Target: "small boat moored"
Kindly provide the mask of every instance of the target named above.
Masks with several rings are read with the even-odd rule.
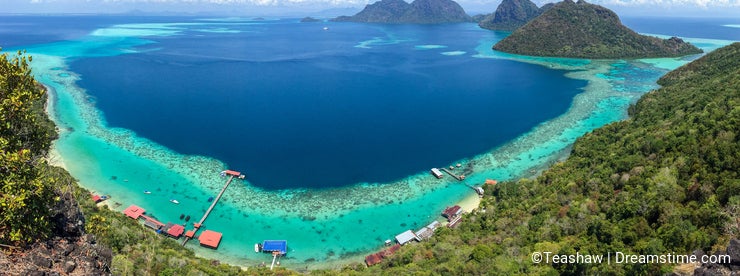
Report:
[[[261,244],[257,243],[255,243],[254,248],[255,252],[257,253],[261,252]]]
[[[175,204],[180,204],[178,203],[180,202],[175,199],[170,199],[169,201]]]
[[[151,194],[151,191],[147,190],[144,190],[143,193],[146,194]]]

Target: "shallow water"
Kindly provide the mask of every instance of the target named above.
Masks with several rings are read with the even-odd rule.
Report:
[[[51,115],[63,132],[55,145],[70,171],[86,187],[98,192],[112,195],[120,210],[131,204],[137,204],[162,221],[180,222],[179,214],[189,214],[192,221],[198,220],[209,204],[206,199],[219,191],[225,181],[217,175],[226,166],[215,159],[179,154],[125,129],[108,127],[103,115],[96,107],[97,99],[78,86],[82,77],[70,68],[70,61],[89,56],[107,57],[158,50],[156,43],[146,38],[174,36],[191,28],[214,30],[218,33],[230,33],[227,25],[178,24],[142,24],[117,26],[95,30],[92,36],[26,47],[34,57],[33,68],[38,79],[53,90]],[[224,238],[218,250],[202,249],[192,242],[188,245],[200,254],[242,265],[251,265],[270,260],[269,256],[253,253],[252,244],[265,239],[287,239],[289,246],[288,258],[283,260],[284,265],[295,268],[318,267],[341,260],[358,260],[365,254],[381,247],[382,241],[408,229],[417,229],[437,218],[441,210],[471,194],[471,190],[448,177],[439,181],[423,170],[413,175],[387,183],[361,183],[341,188],[265,190],[241,181],[232,184],[205,224],[205,228],[223,232]],[[520,57],[491,51],[489,46],[502,37],[499,33],[478,30],[471,24],[469,30],[478,34],[477,43],[471,47],[414,47],[418,45],[440,45],[436,37],[408,37],[407,29],[383,29],[383,36],[371,36],[352,41],[350,47],[361,50],[388,47],[404,47],[411,51],[420,51],[439,58],[486,60],[507,60],[505,64],[518,63],[536,64],[539,70],[567,70],[566,77],[586,81],[586,86],[574,97],[566,112],[544,122],[487,152],[459,160],[449,160],[445,166],[460,162],[472,172],[465,183],[478,184],[489,178],[503,180],[528,175],[562,158],[575,139],[597,127],[624,118],[627,106],[655,86],[655,80],[669,69],[687,62],[687,58],[638,61],[598,61]],[[730,42],[701,40],[707,50]],[[444,56],[453,51],[465,51],[471,55]],[[178,198],[179,205],[170,204],[169,198]],[[152,194],[143,194],[142,190],[151,190]]]

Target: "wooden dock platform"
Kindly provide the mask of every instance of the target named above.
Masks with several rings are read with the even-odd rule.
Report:
[[[441,168],[441,170],[452,176],[454,178],[458,180],[459,181],[461,181],[465,179],[465,176],[463,175],[458,176],[451,171],[446,168]]]
[[[232,181],[236,177],[241,179],[245,178],[241,175],[238,175],[229,173],[228,175],[229,177],[224,186],[217,196],[215,197],[210,206],[204,214],[198,223],[194,223],[193,238],[200,227],[207,218],[216,205],[219,200],[223,195],[226,190]],[[190,239],[190,237],[186,237],[182,243],[183,247]],[[230,172],[232,171],[227,171]]]

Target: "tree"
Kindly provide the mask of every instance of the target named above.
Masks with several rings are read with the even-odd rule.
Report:
[[[45,91],[34,81],[29,67],[30,57],[25,57],[23,52],[19,52],[10,60],[7,54],[0,54],[0,243],[22,244],[46,237],[51,231],[49,223],[49,204],[56,198],[52,186],[54,179],[44,173],[45,157],[52,139],[55,135],[54,130],[48,128],[48,120],[39,108],[44,105],[38,103],[45,100]]]

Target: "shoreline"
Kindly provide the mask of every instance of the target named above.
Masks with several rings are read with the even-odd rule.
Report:
[[[376,247],[358,252],[354,254],[337,259],[332,258],[323,260],[318,260],[306,263],[296,262],[294,263],[289,261],[283,262],[283,267],[294,269],[336,269],[352,263],[362,262],[364,255],[373,252],[383,244],[378,243]],[[212,251],[199,248],[197,245],[185,247],[194,252],[196,256],[211,259],[220,260],[226,263],[246,269],[256,265],[252,262],[260,263],[259,257],[255,258],[250,255],[247,257],[243,255],[232,255],[227,252]],[[470,213],[479,207],[481,199],[477,194],[468,188],[464,188],[465,196],[455,202],[450,203],[450,206],[455,205],[459,205],[466,213]],[[135,204],[140,205],[140,202],[120,202],[121,197],[113,193],[113,198],[100,203],[98,206],[106,205],[109,209],[119,212],[124,208],[130,204]],[[65,169],[68,167],[79,167],[69,160],[65,160],[59,151],[54,148],[54,158],[60,164],[64,165]],[[83,179],[79,179],[78,184],[94,193],[100,190],[92,185],[87,185]],[[479,185],[475,179],[481,177],[482,174],[476,174],[468,180]],[[568,153],[560,151],[559,154],[555,154],[554,158],[559,159],[563,157],[560,154],[568,155]],[[438,213],[431,211],[427,214],[439,220]],[[428,175],[425,173],[420,173],[422,179],[427,179]],[[459,182],[453,181],[448,185],[462,185]],[[538,167],[542,166],[549,167],[549,164],[539,164]],[[424,194],[419,194],[417,198],[423,198]],[[526,171],[519,177],[523,177],[527,174]],[[423,189],[430,188],[422,186],[417,188]],[[358,206],[357,209],[363,209],[364,206]],[[485,174],[486,170],[478,171]],[[485,164],[476,165],[485,167]],[[221,186],[219,180],[217,187]],[[60,140],[55,140],[55,143]],[[371,188],[376,185],[371,185]]]
[[[52,141],[50,148],[47,154],[46,160],[50,165],[63,168],[64,170],[69,172],[64,159],[59,151],[57,150],[56,143],[60,138],[62,134],[62,132],[58,124],[54,119],[56,99],[57,96],[55,91],[48,86],[44,84],[39,81],[36,81],[44,87],[46,96],[47,96],[46,101],[44,104],[44,110],[49,119],[53,122],[56,129],[58,137]]]
[[[285,263],[283,267],[301,272],[306,272],[319,269],[331,269],[335,270],[354,263],[363,263],[364,256],[378,250],[374,249],[368,251],[355,254],[344,258],[311,262],[300,265],[297,263]],[[196,245],[182,247],[193,252],[196,256],[210,260],[219,260],[230,265],[237,266],[246,271],[258,265],[246,264],[241,260],[243,256],[229,256],[235,259],[223,258],[222,253],[215,250],[200,248]],[[450,205],[459,205],[464,212],[470,214],[479,208],[482,198],[476,193],[468,189],[468,195]],[[67,165],[75,163],[64,158],[55,147],[56,139],[52,144],[52,148],[49,152],[47,159],[49,163],[67,170]],[[134,203],[128,203],[120,202],[114,194],[110,199],[100,202],[95,205],[99,208],[107,208],[123,216],[122,211],[126,206]],[[78,179],[77,182],[78,186],[87,190],[92,194],[106,194]],[[438,214],[430,214],[437,221],[444,222]],[[250,260],[260,262],[256,258]],[[383,244],[378,244],[379,248]],[[162,238],[168,238],[163,235]],[[144,227],[142,223],[141,227]]]
[[[480,197],[477,193],[471,192],[471,195],[468,196],[459,201],[456,205],[460,206],[462,210],[466,213],[471,213],[479,208],[482,201],[482,197]]]
[[[49,149],[48,155],[46,158],[46,160],[49,164],[50,165],[62,168],[66,171],[70,172],[69,171],[67,167],[66,162],[62,156],[56,148],[55,147],[53,142],[50,151]]]
[[[196,255],[246,268],[262,261],[262,256],[244,254],[243,246],[267,238],[289,238],[294,249],[283,263],[283,267],[298,269],[303,268],[336,268],[353,262],[381,247],[382,242],[375,242],[381,235],[383,240],[397,230],[419,227],[415,223],[430,222],[438,216],[436,205],[458,204],[469,212],[479,206],[480,200],[474,192],[455,181],[430,179],[428,173],[422,172],[390,184],[361,183],[337,189],[264,191],[250,186],[248,182],[230,189],[209,221],[214,230],[223,230],[230,241],[217,250],[201,249],[196,245],[188,246]],[[119,207],[135,204],[156,212],[163,219],[175,219],[181,211],[173,211],[167,199],[175,197],[198,216],[205,199],[224,184],[214,176],[224,165],[216,160],[200,156],[184,156],[168,150],[129,131],[108,128],[104,119],[87,99],[83,90],[75,86],[76,75],[66,72],[63,61],[47,73],[58,72],[46,80],[56,83],[65,105],[60,110],[68,113],[54,114],[69,131],[60,137],[62,147],[55,151],[60,162],[77,174],[79,185],[93,192],[105,190],[117,200],[105,200],[103,205],[120,212]],[[534,167],[550,167],[552,159],[559,159],[570,153],[562,148],[593,127],[620,116],[621,112],[603,115],[597,112],[622,107],[625,103],[612,103],[607,100],[614,96],[627,97],[610,93],[612,87],[608,80],[592,76],[598,73],[607,74],[612,64],[594,63],[589,70],[569,72],[565,76],[587,79],[589,83],[582,93],[574,99],[574,106],[586,107],[585,110],[568,110],[566,114],[546,122],[508,144],[462,162],[471,162],[476,172],[467,179],[476,186],[486,178],[511,180],[525,176]],[[247,230],[226,229],[232,219],[249,226]],[[359,227],[365,228],[352,238],[333,236],[328,233],[351,233]],[[151,189],[155,194],[142,197],[140,189]],[[275,229],[265,230],[273,224],[286,229],[287,233]],[[183,189],[196,190],[203,193],[182,193]],[[61,154],[66,150],[71,159],[65,161]],[[365,241],[352,244],[345,249],[340,246],[359,240]],[[275,199],[264,205],[265,195]],[[591,117],[593,111],[606,118]],[[390,222],[386,218],[398,218],[402,220]],[[250,231],[247,238],[239,231]],[[567,69],[568,65],[560,64],[560,69]],[[569,67],[583,67],[581,63]],[[539,62],[544,66],[555,64]],[[377,230],[383,234],[371,234]]]

